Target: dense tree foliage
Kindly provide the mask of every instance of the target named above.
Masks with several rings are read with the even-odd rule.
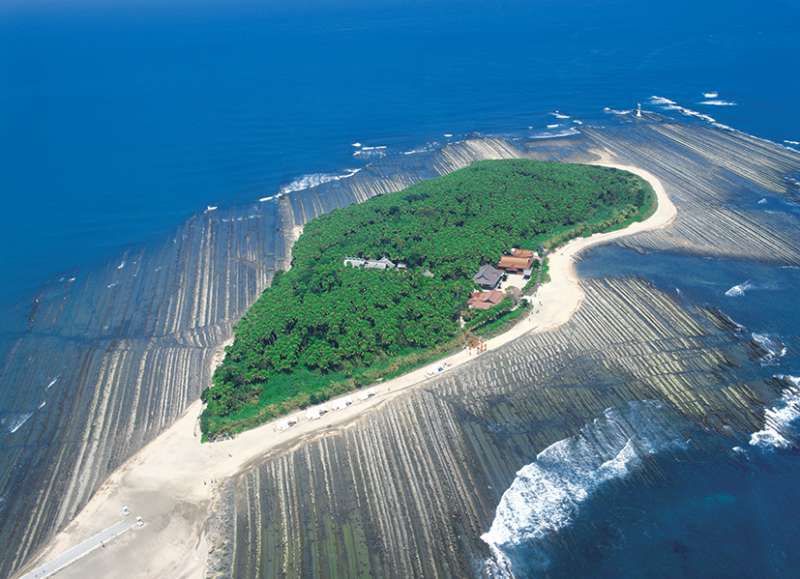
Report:
[[[332,212],[309,223],[294,247],[292,269],[279,275],[236,326],[235,340],[213,378],[214,387],[202,393],[207,405],[203,419],[204,432],[211,436],[235,430],[255,417],[267,418],[293,406],[309,403],[316,391],[333,381],[341,381],[380,361],[433,347],[459,334],[459,317],[474,286],[471,278],[482,263],[493,263],[509,248],[546,246],[576,236],[627,224],[652,205],[654,197],[648,184],[634,175],[609,168],[522,160],[480,162],[455,173]],[[406,270],[372,270],[347,267],[341,262],[346,255],[377,259],[383,256],[408,265]]]

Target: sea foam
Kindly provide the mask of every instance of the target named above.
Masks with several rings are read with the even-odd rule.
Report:
[[[558,441],[541,452],[534,462],[521,468],[499,502],[491,528],[480,538],[489,545],[492,555],[485,563],[483,574],[496,577],[513,577],[515,568],[520,564],[540,570],[548,568],[548,558],[542,542],[571,524],[583,503],[606,482],[623,478],[641,466],[643,457],[685,446],[684,440],[677,426],[678,420],[660,401],[637,401],[619,409],[607,409],[601,417],[586,425],[575,436]],[[521,551],[525,554],[516,561],[515,554]]]
[[[353,176],[358,173],[361,169],[352,169],[342,174],[326,173],[317,173],[307,174],[300,177],[281,187],[280,191],[278,195],[282,196],[292,192],[300,191],[315,187],[329,182],[342,180]],[[270,200],[273,198],[261,198],[264,200]]]
[[[651,104],[657,105],[666,110],[672,110],[677,111],[686,116],[696,118],[707,122],[713,124],[717,123],[716,119],[711,116],[688,108],[680,105],[676,102],[665,97],[654,95],[649,98]]]
[[[760,333],[752,332],[751,338],[761,352],[760,361],[762,366],[772,366],[777,364],[780,358],[783,358],[787,353],[788,349],[782,341],[777,336],[764,333]]]
[[[730,297],[739,297],[744,296],[746,292],[754,287],[750,280],[748,280],[732,287],[725,292],[725,296]]]
[[[365,158],[381,158],[385,156],[387,152],[388,147],[382,145],[380,146],[363,146],[359,149],[354,152],[353,155],[354,157]]]
[[[713,106],[728,107],[737,106],[736,102],[719,99],[709,99],[698,102],[699,104],[709,106]]]
[[[749,445],[766,449],[783,449],[797,447],[795,425],[800,415],[800,377],[785,375],[775,375],[774,377],[788,386],[783,391],[780,400],[772,407],[765,410],[764,419],[764,427],[750,436]]]
[[[578,129],[574,127],[570,127],[566,129],[559,131],[544,131],[532,134],[529,138],[538,140],[547,139],[551,139],[567,137],[576,135],[581,133]]]
[[[33,413],[31,411],[26,413],[16,414],[2,420],[2,423],[7,426],[7,430],[10,434],[14,434],[17,431],[29,420]]]

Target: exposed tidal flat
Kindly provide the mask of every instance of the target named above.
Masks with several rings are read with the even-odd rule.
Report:
[[[524,337],[394,401],[349,427],[270,457],[239,476],[227,487],[228,507],[220,511],[228,531],[209,571],[239,577],[272,576],[527,576],[546,572],[556,576],[572,576],[605,561],[619,548],[591,519],[580,519],[583,505],[591,512],[603,511],[592,496],[610,499],[624,511],[624,497],[634,490],[645,503],[646,489],[668,487],[673,478],[685,487],[692,484],[669,470],[671,463],[707,464],[719,460],[721,472],[740,472],[753,433],[780,429],[792,445],[792,424],[768,426],[786,405],[777,401],[788,384],[764,371],[771,352],[754,348],[751,336],[716,307],[680,296],[680,270],[674,271],[674,285],[658,287],[630,268],[621,275],[599,266],[582,285],[586,296],[576,315],[560,329]],[[779,146],[732,131],[654,119],[646,123],[610,128],[588,128],[580,138],[569,141],[516,145],[536,158],[586,160],[599,148],[614,153],[616,161],[648,169],[661,180],[679,211],[672,227],[621,239],[655,270],[663,251],[704,262],[706,279],[714,279],[714,264],[726,259],[776,269],[798,265],[798,230],[791,212],[765,212],[755,205],[763,196],[791,201],[796,194],[791,178],[800,167],[798,155]],[[667,541],[646,551],[661,567],[650,567],[653,574],[702,573],[702,562],[685,543]],[[791,576],[791,557],[778,563],[765,554],[769,574]],[[573,552],[581,552],[581,568],[568,564]],[[692,557],[695,571],[679,565]],[[606,541],[607,550],[586,547]],[[602,572],[614,577],[614,566],[607,565]],[[789,422],[797,416],[789,405]]]
[[[681,418],[673,427],[688,436],[699,424],[734,440],[763,427],[763,410],[780,392],[753,371],[741,339],[711,310],[687,306],[642,279],[600,279],[584,283],[585,300],[573,319],[559,330],[520,339],[370,413],[348,428],[282,451],[247,469],[228,484],[212,520],[216,542],[209,574],[244,576],[299,575],[461,576],[480,573],[493,552],[480,537],[492,527],[498,505],[521,467],[533,463],[544,448],[574,436],[608,408],[624,408],[631,402],[654,399]],[[523,156],[588,162],[601,148],[616,155],[616,161],[645,168],[660,178],[680,210],[673,226],[665,231],[639,235],[623,242],[641,251],[671,250],[699,255],[732,256],[786,265],[798,263],[798,230],[787,227],[789,216],[768,214],[729,203],[742,195],[786,194],[786,176],[800,169],[798,154],[738,133],[652,118],[637,125],[588,128],[581,136],[557,141],[475,138],[415,155],[383,159],[350,178],[291,193],[276,202],[198,216],[163,246],[123,258],[105,269],[43,292],[30,319],[29,333],[18,341],[4,363],[3,379],[29,384],[14,394],[34,399],[54,379],[72,387],[48,402],[49,413],[35,414],[14,433],[2,435],[10,442],[2,494],[17,497],[1,511],[4,571],[15,569],[76,514],[111,471],[169,426],[207,384],[213,353],[230,337],[232,324],[287,261],[293,228],[323,212],[459,168],[479,159]],[[206,517],[207,511],[183,505],[183,517]],[[109,552],[89,555],[85,564],[101,564]]]
[[[232,335],[232,326],[267,285],[276,271],[288,267],[296,227],[321,213],[466,166],[477,159],[513,157],[515,149],[503,140],[470,140],[418,158],[410,155],[363,170],[346,183],[332,181],[319,190],[308,190],[241,208],[216,210],[194,217],[163,243],[125,254],[102,268],[61,279],[41,291],[32,302],[25,332],[11,344],[0,371],[5,407],[21,409],[3,417],[0,486],[0,574],[11,574],[81,510],[110,473],[174,422],[209,382],[214,355]]]

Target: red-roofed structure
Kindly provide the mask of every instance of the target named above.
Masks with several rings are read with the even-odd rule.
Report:
[[[505,297],[504,291],[496,290],[492,290],[488,291],[477,291],[472,293],[467,306],[472,309],[485,310],[489,309],[501,303]]]

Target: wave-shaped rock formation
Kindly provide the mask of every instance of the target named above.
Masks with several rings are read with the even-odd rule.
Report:
[[[641,235],[625,240],[623,244],[635,248],[650,250],[677,250],[703,255],[749,259],[795,265],[800,263],[800,231],[796,228],[794,218],[786,212],[766,211],[757,204],[766,195],[781,195],[791,200],[798,196],[797,183],[790,177],[800,171],[800,153],[739,132],[710,127],[675,123],[653,122],[634,127],[607,130],[587,129],[587,137],[593,143],[611,152],[629,164],[644,167],[662,181],[679,210],[674,227]]]
[[[0,407],[6,410],[0,435],[0,577],[12,574],[51,536],[71,520],[114,469],[175,421],[209,382],[213,356],[232,335],[232,325],[269,283],[276,270],[287,267],[294,228],[318,214],[466,166],[475,160],[518,156],[516,149],[502,139],[472,139],[423,154],[380,161],[350,178],[247,207],[211,211],[188,220],[166,243],[128,253],[98,270],[83,272],[45,288],[36,299],[29,314],[27,331],[10,345],[0,367]]]
[[[0,431],[0,575],[11,575],[82,508],[107,475],[176,420],[209,381],[210,366],[238,319],[279,269],[287,267],[296,227],[327,211],[461,168],[476,160],[522,156],[564,160],[587,160],[602,148],[659,176],[680,210],[673,228],[624,241],[638,249],[668,249],[797,263],[799,234],[782,226],[782,216],[732,202],[746,196],[791,192],[786,176],[800,169],[800,156],[778,146],[734,132],[669,122],[659,118],[621,127],[587,128],[582,136],[556,140],[476,138],[407,155],[386,156],[353,175],[246,207],[214,210],[191,219],[164,243],[130,252],[103,267],[45,287],[32,305],[26,332],[5,349],[0,372],[0,403],[5,413]],[[688,315],[669,298],[639,281],[587,283],[587,299],[575,319],[561,331],[522,340],[369,416],[349,430],[274,457],[233,481],[223,494],[229,518],[220,517],[228,549],[217,549],[212,572],[238,575],[313,573],[352,575],[362,571],[399,576],[473,574],[487,547],[478,537],[489,527],[498,500],[518,469],[548,445],[567,436],[608,407],[643,398],[663,400],[688,417],[752,432],[762,424],[759,397],[732,370],[735,340],[700,315]]]
[[[583,282],[586,298],[574,318],[559,330],[526,336],[371,412],[352,426],[275,453],[228,484],[226,507],[218,512],[218,527],[228,529],[210,561],[209,576],[313,576],[466,577],[492,571],[485,563],[494,555],[480,536],[492,527],[500,500],[522,466],[535,464],[538,453],[554,444],[562,446],[612,408],[626,408],[632,401],[653,400],[688,423],[740,441],[763,426],[765,405],[777,392],[759,379],[739,338],[723,315],[698,308],[690,311],[641,279],[610,279]],[[800,170],[800,156],[780,146],[733,131],[653,118],[621,127],[587,128],[579,139],[515,144],[527,155],[537,158],[586,161],[600,149],[614,154],[617,162],[640,166],[658,176],[678,208],[678,218],[670,228],[626,238],[621,243],[638,250],[665,250],[793,264],[800,262],[800,233],[788,225],[790,216],[760,210],[756,202],[765,194],[795,196],[789,176]],[[599,440],[587,444],[602,456]]]
[[[571,435],[610,407],[621,407],[634,400],[659,400],[673,411],[722,431],[751,432],[761,424],[760,395],[734,371],[740,359],[747,359],[737,338],[712,324],[710,314],[685,312],[674,300],[643,281],[628,279],[585,282],[586,300],[574,318],[558,331],[529,335],[440,378],[364,417],[359,423],[269,459],[236,479],[232,554],[226,567],[217,560],[213,569],[221,576],[249,577],[316,576],[458,577],[475,576],[490,553],[480,537],[492,524],[498,502],[521,466],[533,462],[539,451]]]

